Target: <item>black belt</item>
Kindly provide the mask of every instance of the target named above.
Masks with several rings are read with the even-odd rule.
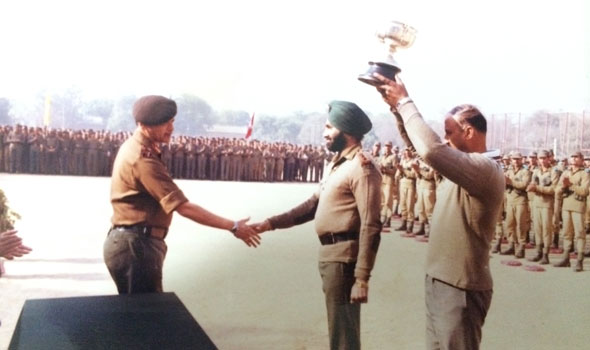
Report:
[[[138,234],[146,237],[159,239],[163,240],[166,237],[168,230],[167,228],[163,228],[151,226],[147,226],[138,224],[134,225],[113,225],[111,229],[130,232]]]
[[[329,245],[344,241],[357,240],[359,236],[360,235],[356,232],[352,233],[327,233],[320,236],[319,235],[319,239],[322,245]]]

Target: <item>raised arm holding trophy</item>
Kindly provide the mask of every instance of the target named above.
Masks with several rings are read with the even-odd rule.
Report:
[[[501,209],[505,184],[502,168],[488,155],[486,144],[487,122],[482,113],[473,105],[465,104],[454,107],[445,116],[443,141],[425,121],[410,97],[398,74],[400,68],[389,60],[388,64],[372,62],[368,73],[359,77],[361,81],[375,86],[396,117],[401,135],[423,160],[444,177],[437,187],[426,261],[425,295],[426,311],[426,349],[479,349],[482,335],[482,328],[491,303],[493,284],[489,263],[489,256],[496,220]],[[390,42],[412,43],[414,31],[405,31],[406,26],[393,22],[389,32]],[[392,77],[384,67],[390,70],[389,66],[395,69]],[[367,74],[371,74],[378,83],[368,79]]]
[[[409,48],[414,43],[417,31],[412,27],[397,21],[391,21],[384,27],[377,31],[376,35],[379,40],[388,50],[385,57],[373,61],[369,61],[369,69],[358,77],[359,80],[367,84],[378,87],[384,83],[374,75],[378,74],[390,80],[395,80],[395,76],[402,70],[392,55],[400,48]],[[400,116],[396,111],[392,110],[396,116],[398,129],[402,138],[412,152],[415,153],[415,149],[412,143],[408,137],[404,126]]]

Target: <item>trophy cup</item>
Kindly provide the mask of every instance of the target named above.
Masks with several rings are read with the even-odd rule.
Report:
[[[394,80],[397,73],[401,71],[401,69],[393,57],[393,53],[395,53],[398,48],[407,48],[411,46],[415,39],[416,31],[414,28],[400,22],[394,21],[388,23],[388,26],[378,31],[376,35],[380,42],[388,47],[388,53],[385,59],[377,61],[369,61],[369,68],[366,73],[359,75],[358,79],[363,82],[376,87],[382,83],[373,77],[373,73],[378,73],[390,79]]]

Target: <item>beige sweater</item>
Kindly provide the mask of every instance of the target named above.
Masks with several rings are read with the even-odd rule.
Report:
[[[491,290],[493,285],[489,264],[489,252],[496,222],[502,205],[505,182],[501,167],[494,161],[483,154],[475,153],[466,153],[452,148],[443,143],[439,137],[426,123],[412,102],[401,106],[400,111],[407,132],[420,157],[429,164],[445,178],[437,187],[436,202],[433,214],[426,263],[426,273],[432,277],[462,289],[477,290]]]

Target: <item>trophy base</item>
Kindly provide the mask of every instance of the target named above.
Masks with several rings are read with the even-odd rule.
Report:
[[[395,80],[395,75],[401,71],[398,67],[388,64],[380,62],[369,62],[369,69],[363,74],[359,75],[358,79],[362,82],[374,86],[379,86],[383,84],[383,83],[374,77],[372,73],[378,73],[391,80]]]

